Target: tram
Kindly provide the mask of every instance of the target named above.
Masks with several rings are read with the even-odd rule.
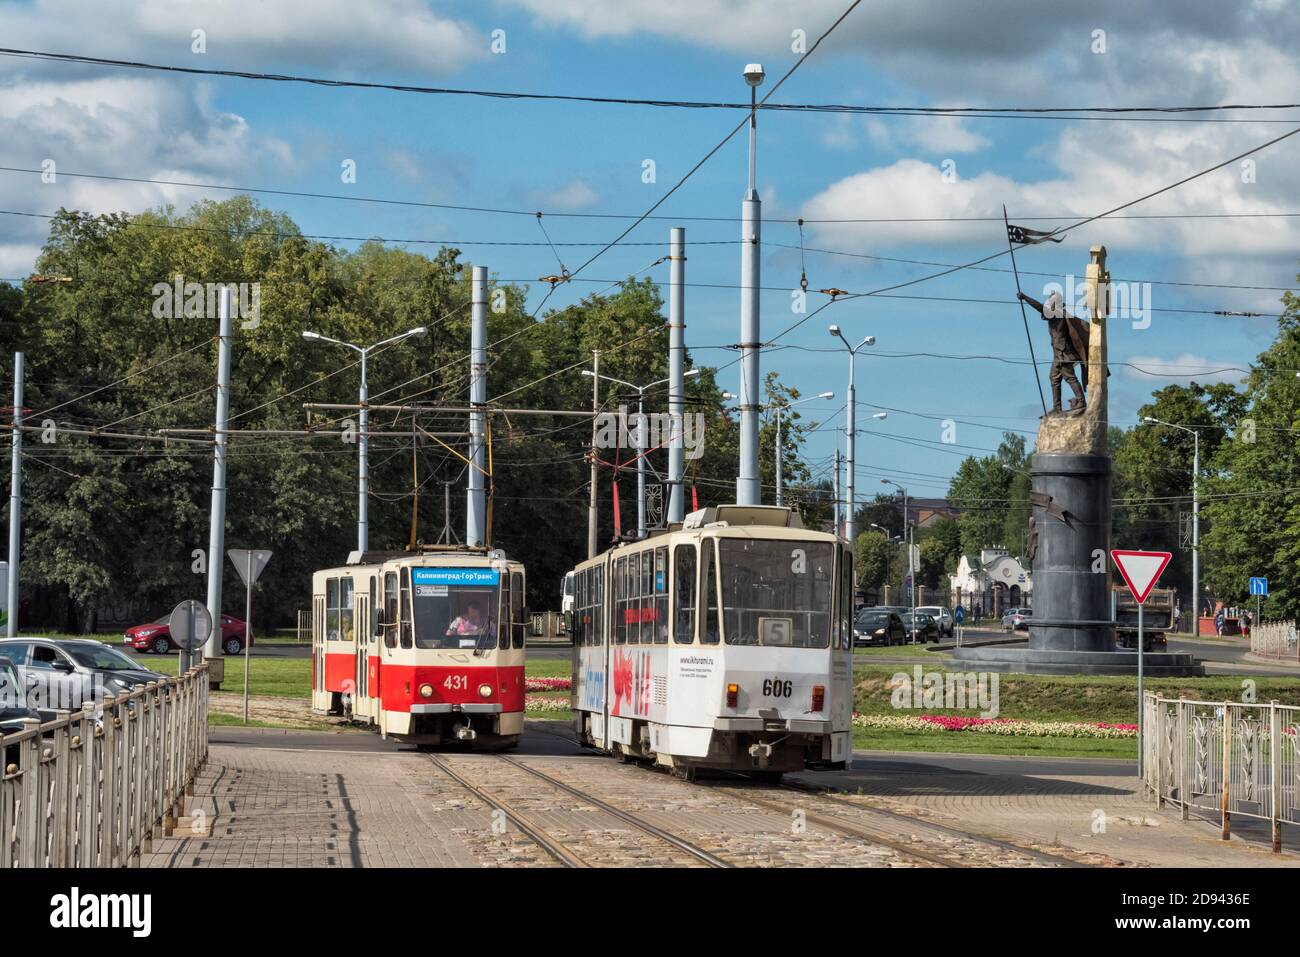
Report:
[[[354,554],[355,563],[314,572],[312,586],[312,708],[319,713],[346,714],[375,728],[381,735],[424,746],[463,741],[482,748],[515,747],[522,732],[524,705],[525,579],[523,566],[496,549],[450,546],[403,552]]]
[[[853,553],[832,534],[806,530],[793,509],[763,506],[718,506],[691,513],[684,521],[634,543],[621,544],[575,567],[573,690],[574,729],[581,743],[626,759],[648,760],[691,780],[700,769],[728,769],[770,777],[811,767],[842,769],[851,753]]]

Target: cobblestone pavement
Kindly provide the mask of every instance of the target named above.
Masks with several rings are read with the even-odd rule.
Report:
[[[801,775],[797,780],[844,789],[836,801],[773,787],[723,781],[693,785],[665,774],[579,753],[555,736],[528,734],[517,760],[738,866],[1056,866],[1070,862],[1107,866],[1296,866],[1300,857],[1217,839],[1218,829],[1140,800],[1129,777],[1095,772],[1053,775],[1014,773],[1006,760],[979,772],[943,765],[942,756],[911,756],[911,761],[859,757],[847,772]],[[186,812],[212,824],[210,836],[185,832],[157,841],[141,864],[151,867],[559,866],[545,850],[511,824],[503,829],[499,814],[417,751],[396,749],[368,735],[343,735],[328,745],[308,732],[284,732],[238,744],[215,744]],[[701,862],[599,807],[527,774],[494,755],[444,754],[449,766],[591,866],[700,866]],[[1002,847],[981,838],[994,837],[1016,846]]]

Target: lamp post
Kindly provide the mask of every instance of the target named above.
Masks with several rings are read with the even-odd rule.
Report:
[[[639,421],[637,448],[637,540],[643,539],[647,533],[645,506],[645,457],[649,450],[641,448],[645,438],[644,395],[647,390],[669,382],[669,377],[640,386],[617,378],[596,373],[592,370],[583,369],[581,375],[600,379],[622,385],[634,390],[638,393],[638,423]],[[699,376],[699,369],[693,369],[685,372],[682,379]]]
[[[834,398],[834,393],[829,391],[814,396],[786,403],[774,403],[776,432],[775,437],[775,463],[776,493],[775,504],[779,507],[783,505],[783,475],[782,424],[782,411],[816,399],[826,400]]]
[[[1192,609],[1193,637],[1199,637],[1200,626],[1199,583],[1199,431],[1195,429],[1146,416],[1143,420],[1146,424],[1160,425],[1190,433],[1194,440],[1193,479],[1193,533],[1192,556]]]
[[[856,536],[855,495],[856,404],[855,377],[855,362],[857,351],[865,346],[875,345],[875,337],[868,335],[855,346],[851,345],[842,333],[839,325],[830,325],[829,334],[841,340],[849,353],[849,372],[847,402],[847,425],[846,497],[847,511],[845,526],[847,539],[852,544]],[[877,414],[875,418],[883,418],[883,414]]]
[[[912,529],[908,519],[908,490],[895,480],[881,479],[882,484],[896,486],[903,494],[903,508],[904,536],[906,544],[908,559],[909,596],[911,612],[911,642],[915,643],[915,571],[913,559],[912,538]]]
[[[302,337],[310,341],[318,341],[341,345],[360,353],[359,427],[358,434],[359,457],[358,476],[358,525],[357,529],[358,551],[363,552],[368,551],[368,407],[367,360],[369,352],[380,347],[392,344],[414,336],[424,336],[427,331],[426,327],[417,327],[401,334],[364,347],[328,337],[313,331],[303,331]]]

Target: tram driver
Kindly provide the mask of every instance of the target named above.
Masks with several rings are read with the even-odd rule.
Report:
[[[459,637],[478,638],[483,634],[485,625],[480,601],[476,599],[470,601],[463,613],[452,620],[446,632],[447,637]]]

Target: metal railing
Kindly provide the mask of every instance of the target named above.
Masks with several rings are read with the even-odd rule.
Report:
[[[0,737],[0,867],[135,867],[161,829],[168,836],[184,810],[185,798],[208,753],[208,666],[200,665],[180,677],[149,684],[135,692],[84,704],[80,711],[62,712],[56,719],[43,724],[33,719],[21,731]]]
[[[1227,701],[1221,703],[1164,698],[1148,691],[1145,695],[1144,786],[1162,807],[1167,802],[1180,807],[1185,821],[1193,807],[1220,814],[1223,840],[1229,839],[1231,818],[1236,815],[1270,821],[1273,851],[1281,850],[1281,825],[1300,825],[1300,707]]]
[[[1275,659],[1300,662],[1300,645],[1297,641],[1297,630],[1295,621],[1268,621],[1260,623],[1251,630],[1251,654]]]

